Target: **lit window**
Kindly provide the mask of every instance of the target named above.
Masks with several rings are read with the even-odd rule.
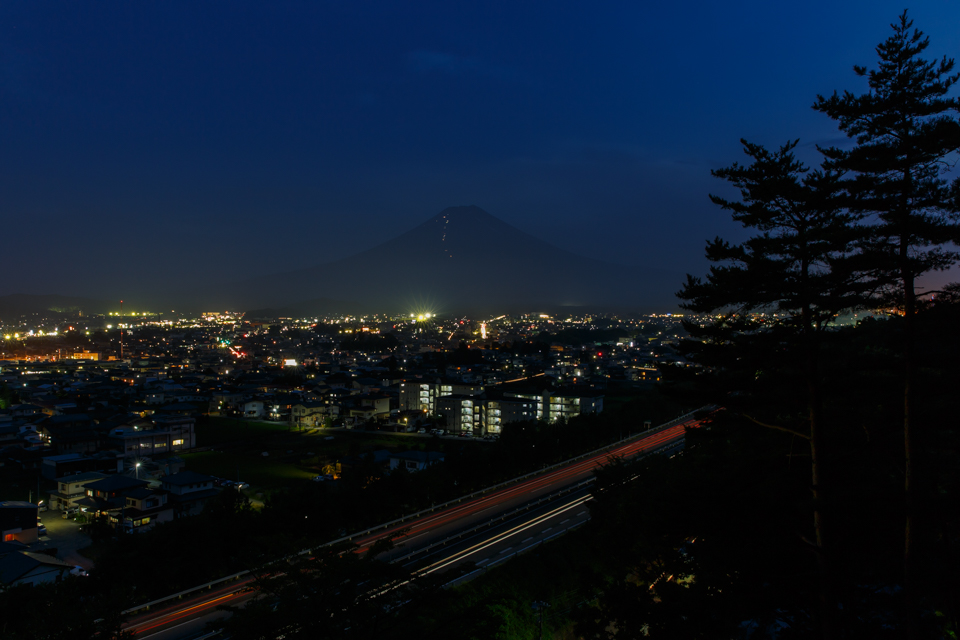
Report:
[[[183,445],[183,440],[181,439],[176,439],[178,440],[173,440],[172,445],[175,446],[179,446]]]

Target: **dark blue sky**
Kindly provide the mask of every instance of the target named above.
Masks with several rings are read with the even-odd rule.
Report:
[[[874,65],[873,47],[886,37],[903,4],[883,1],[678,3],[486,2],[469,9],[455,2],[233,2],[44,3],[8,2],[0,6],[0,184],[6,271],[0,294],[18,292],[118,296],[200,279],[230,279],[306,266],[350,255],[401,233],[451,205],[477,204],[507,222],[569,250],[595,258],[702,273],[704,240],[718,234],[737,238],[738,231],[706,197],[724,188],[708,171],[741,159],[739,137],[773,146],[798,136],[807,146],[839,138],[833,122],[809,108],[818,93],[866,89],[850,70],[854,63]],[[914,4],[910,14],[932,40],[931,54],[960,57],[960,2],[943,0]]]

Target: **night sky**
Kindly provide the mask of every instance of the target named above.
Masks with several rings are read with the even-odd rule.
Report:
[[[454,205],[475,204],[514,226],[581,255],[627,264],[703,273],[703,241],[718,234],[737,239],[740,232],[706,196],[726,190],[708,171],[741,159],[739,137],[773,146],[797,137],[812,161],[812,145],[842,142],[833,121],[809,108],[818,93],[867,88],[852,72],[852,64],[875,65],[874,46],[887,37],[903,2],[704,2],[687,3],[483,2],[469,8],[454,2],[232,2],[7,2],[0,5],[0,197],[5,271],[0,295],[14,292],[137,298],[155,290],[171,291],[191,280],[233,280],[340,259],[389,239]],[[960,2],[943,0],[913,4],[910,16],[932,38],[931,56],[960,56]]]

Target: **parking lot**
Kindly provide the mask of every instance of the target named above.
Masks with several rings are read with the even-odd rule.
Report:
[[[87,569],[93,568],[93,562],[79,553],[79,550],[84,548],[91,544],[91,540],[87,535],[80,531],[80,524],[71,519],[62,519],[60,511],[46,511],[39,514],[41,522],[46,526],[47,532],[38,543],[31,545],[30,550],[35,552],[45,549],[56,549],[58,558],[72,565],[79,565]]]

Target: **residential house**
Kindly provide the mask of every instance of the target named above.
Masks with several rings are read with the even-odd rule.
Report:
[[[243,394],[236,391],[216,391],[211,394],[208,411],[212,415],[218,415],[226,413],[230,411],[243,401]]]
[[[79,507],[78,502],[87,495],[86,485],[93,482],[108,477],[103,473],[92,471],[67,476],[57,479],[57,488],[49,492],[50,498],[49,509],[54,510],[64,510],[70,508]]]
[[[137,533],[149,530],[158,524],[174,520],[174,506],[168,503],[168,494],[163,491],[157,491],[144,487],[139,487],[123,493],[124,504],[119,513],[115,510],[110,513],[109,520],[114,527],[118,526],[121,521],[124,533]]]
[[[291,423],[298,426],[305,427],[313,427],[322,426],[326,418],[330,413],[329,409],[331,408],[326,402],[318,401],[303,402],[293,405],[291,412]]]
[[[158,523],[173,520],[173,507],[167,503],[167,492],[149,489],[146,481],[119,475],[115,475],[88,483],[85,488],[88,495],[77,503],[95,516],[106,516],[110,525],[115,528],[120,527],[126,532],[133,533],[150,529]]]
[[[81,473],[94,471],[104,473],[119,472],[123,470],[123,458],[117,453],[113,451],[102,451],[92,454],[73,453],[43,457],[41,467],[41,475],[48,480],[52,480]]]
[[[356,420],[374,420],[380,418],[386,418],[390,413],[390,404],[388,396],[369,394],[351,397],[351,401],[354,405],[348,410],[348,415]]]
[[[86,413],[49,416],[38,423],[38,431],[51,446],[55,454],[76,453],[93,453],[100,449],[101,441],[101,435],[92,419]]]
[[[169,415],[171,416],[154,416],[152,422],[148,423],[118,427],[110,431],[110,439],[125,457],[137,457],[190,449],[195,447],[194,418],[187,416]]]
[[[162,405],[165,401],[165,391],[159,388],[144,392],[144,403],[148,405]]]
[[[257,419],[263,418],[266,412],[266,403],[260,399],[252,399],[242,402],[240,405],[242,416],[246,418]]]
[[[156,410],[156,415],[187,416],[194,416],[200,413],[199,405],[188,402],[175,402],[173,403],[164,405]]]
[[[214,477],[190,471],[181,471],[181,472],[160,478],[161,488],[168,493],[168,502],[174,506],[174,516],[178,518],[199,514],[208,500],[218,495],[219,491],[214,485]]]
[[[20,404],[11,406],[11,413],[14,418],[27,418],[42,417],[43,412],[41,407],[33,404]]]
[[[0,583],[8,587],[23,584],[29,584],[33,585],[58,581],[73,568],[73,566],[49,555],[18,550],[6,551],[0,547]]]
[[[15,541],[24,544],[32,544],[38,541],[38,531],[37,527],[38,505],[23,501],[5,501],[0,503],[0,541],[5,542]]]
[[[267,419],[274,421],[283,421],[292,422],[292,407],[301,401],[300,395],[285,393],[274,396],[267,401],[266,407]]]

